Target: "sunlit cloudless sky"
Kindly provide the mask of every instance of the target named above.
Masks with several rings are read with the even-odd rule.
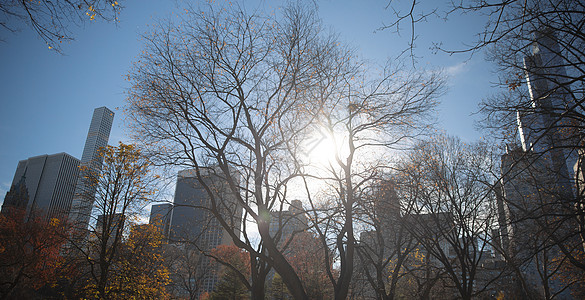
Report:
[[[124,2],[119,23],[91,22],[82,27],[73,29],[76,40],[63,47],[64,56],[51,51],[28,27],[20,26],[21,31],[14,34],[1,31],[4,42],[0,42],[0,162],[0,204],[11,184],[18,161],[37,155],[66,152],[80,159],[94,107],[106,106],[116,112],[109,144],[116,145],[118,141],[131,142],[130,133],[125,127],[123,109],[128,84],[123,77],[142,48],[140,35],[150,30],[147,25],[179,11],[176,1],[143,0]],[[482,53],[457,55],[434,53],[429,49],[433,42],[442,42],[446,48],[459,49],[474,41],[476,32],[482,29],[483,20],[475,16],[451,16],[447,22],[434,17],[416,27],[416,51],[418,68],[442,69],[447,78],[448,91],[440,99],[438,127],[467,141],[477,140],[481,135],[474,130],[474,122],[478,117],[472,115],[481,99],[496,92],[492,87],[495,77]],[[340,35],[340,39],[354,48],[360,57],[381,65],[388,59],[394,57],[407,47],[411,31],[406,26],[399,36],[392,29],[378,30],[384,23],[390,23],[394,18],[391,10],[385,9],[388,1],[344,1],[322,0],[317,2],[324,25]],[[259,3],[246,1],[245,6],[251,9],[258,5],[265,5],[267,11],[277,6],[277,2],[267,1]]]

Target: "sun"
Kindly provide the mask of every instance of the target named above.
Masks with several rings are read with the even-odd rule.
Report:
[[[340,151],[343,147],[344,138],[342,134],[336,132],[332,132],[323,127],[320,127],[314,130],[307,142],[305,148],[306,155],[308,159],[308,164],[315,166],[328,166],[336,163],[336,155],[340,154],[344,151]]]

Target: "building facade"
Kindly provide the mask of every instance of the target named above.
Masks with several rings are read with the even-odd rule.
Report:
[[[546,161],[547,167],[551,173],[555,174],[560,185],[568,191],[565,197],[572,198],[574,190],[572,183],[575,176],[573,169],[578,159],[578,154],[575,146],[579,144],[580,135],[575,128],[580,128],[567,112],[575,106],[571,96],[570,84],[568,83],[563,61],[559,54],[561,52],[554,32],[546,29],[535,32],[534,42],[532,46],[532,53],[524,58],[524,71],[530,99],[530,107],[517,110],[518,130],[523,151],[543,156],[541,160]]]
[[[79,172],[78,168],[80,161],[74,157],[66,153],[60,153],[56,154],[35,156],[19,162],[12,182],[12,186],[24,187],[28,195],[27,199],[20,198],[11,200],[5,199],[2,209],[2,213],[6,213],[12,208],[17,208],[25,210],[27,219],[34,217],[45,217],[48,219],[54,218],[63,219],[67,217],[70,209]]]
[[[195,264],[197,276],[190,276],[189,280],[198,281],[185,284],[198,287],[198,294],[212,291],[219,280],[218,275],[218,264],[212,264],[209,258],[200,254],[202,252],[208,252],[220,245],[228,245],[233,244],[232,238],[210,211],[211,206],[215,206],[224,219],[232,229],[230,230],[239,234],[242,224],[242,206],[237,204],[236,199],[224,180],[211,169],[201,171],[202,182],[198,179],[195,170],[186,170],[178,172],[174,201],[170,218],[169,242],[190,258],[190,263]],[[183,274],[176,273],[172,275],[174,281],[185,280]],[[169,208],[164,206],[154,208],[160,211]],[[185,294],[189,291],[179,289],[179,293]]]
[[[117,238],[121,239],[122,235],[124,234],[126,217],[121,213],[113,213],[115,214],[103,215],[104,214],[98,215],[94,233],[95,233],[97,239],[103,242],[103,239],[107,239],[106,245],[111,246],[115,242]]]
[[[508,262],[518,267],[521,271],[528,288],[539,293],[560,292],[559,297],[570,299],[569,292],[564,283],[550,276],[558,266],[552,261],[543,263],[547,258],[560,256],[561,252],[557,245],[562,245],[566,251],[573,251],[583,243],[579,240],[577,219],[570,216],[575,215],[575,198],[576,192],[574,167],[578,161],[577,145],[579,145],[579,134],[574,130],[578,127],[566,112],[574,107],[563,61],[559,55],[560,51],[554,32],[545,29],[535,33],[532,53],[524,59],[524,71],[530,99],[528,107],[519,109],[516,114],[521,147],[509,146],[501,161],[501,180],[498,184],[497,195],[498,220],[500,227],[496,242],[507,254]]]
[[[271,212],[271,220],[269,230],[270,236],[276,239],[279,244],[286,244],[289,239],[296,233],[305,232],[308,228],[308,218],[300,200],[292,200],[288,210]]]
[[[169,203],[162,204],[152,205],[151,210],[149,221],[149,224],[156,226],[163,235],[164,239],[168,239],[169,237],[171,220],[172,216],[172,211],[173,205]]]

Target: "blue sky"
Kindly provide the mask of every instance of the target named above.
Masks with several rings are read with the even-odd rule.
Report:
[[[140,34],[148,31],[147,25],[176,11],[176,1],[144,0],[124,2],[119,24],[92,22],[81,28],[74,29],[76,40],[63,47],[65,55],[59,55],[50,50],[32,31],[25,27],[16,34],[3,33],[4,42],[0,44],[0,141],[0,203],[10,186],[18,161],[37,155],[64,152],[80,158],[94,107],[106,106],[114,110],[116,114],[109,144],[115,145],[118,141],[131,142],[123,120],[124,92],[128,85],[124,77],[132,62],[141,50]],[[484,21],[473,16],[453,16],[448,22],[435,18],[417,25],[417,54],[419,67],[442,68],[448,77],[448,92],[440,99],[442,103],[439,109],[439,126],[449,134],[458,136],[467,141],[477,140],[481,135],[474,130],[474,120],[479,117],[470,115],[477,110],[477,103],[486,96],[497,91],[491,87],[495,78],[489,63],[484,61],[483,53],[479,53],[470,58],[469,54],[459,55],[433,54],[429,48],[432,42],[442,42],[445,47],[459,48],[474,41],[474,34],[481,30]],[[384,9],[388,1],[344,1],[322,0],[318,2],[320,15],[325,25],[340,34],[341,40],[354,47],[362,58],[381,64],[387,59],[396,55],[406,46],[410,32],[404,30],[401,37],[391,30],[375,31],[385,23],[392,21],[392,12]],[[267,6],[275,6],[274,2],[268,1]],[[246,2],[246,6],[252,6],[251,2]]]

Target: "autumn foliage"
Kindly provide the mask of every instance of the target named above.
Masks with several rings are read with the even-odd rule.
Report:
[[[299,276],[308,295],[312,299],[326,299],[333,294],[333,287],[327,275],[326,269],[333,269],[332,261],[325,256],[325,252],[330,250],[324,248],[320,240],[318,239],[309,232],[300,232],[295,235],[289,246],[288,260]],[[332,257],[330,253],[329,258]]]
[[[220,280],[215,289],[209,296],[209,299],[237,299],[239,300],[248,299],[249,282],[251,264],[249,255],[246,251],[241,249],[234,245],[220,245],[212,250],[210,254],[215,260],[214,264],[219,264],[222,266],[214,268],[219,271],[218,276]]]
[[[223,262],[224,267],[227,264],[233,267],[240,273],[246,277],[248,277],[250,272],[250,259],[248,254],[245,250],[241,249],[234,245],[220,245],[211,251],[211,256],[215,258],[217,263]]]
[[[102,168],[90,170],[84,173],[86,182],[91,187],[83,196],[93,202],[94,216],[97,216],[95,225],[90,225],[90,234],[88,240],[80,239],[74,241],[79,252],[74,255],[81,256],[82,268],[87,275],[83,287],[83,297],[103,299],[161,299],[168,298],[165,288],[169,281],[168,271],[163,262],[163,234],[157,230],[155,225],[138,225],[133,223],[138,217],[143,207],[150,199],[154,192],[156,176],[150,173],[150,163],[134,145],[119,143],[118,147],[108,146],[100,149],[100,156],[103,160]]]
[[[124,239],[119,246],[117,258],[113,262],[108,282],[105,290],[106,298],[115,299],[167,299],[170,297],[165,288],[170,281],[169,271],[164,265],[162,246],[163,246],[162,235],[155,226],[147,224],[133,226],[128,237]],[[88,297],[100,298],[95,283],[91,282],[86,288]]]
[[[26,219],[24,211],[20,210],[0,215],[0,298],[26,298],[43,286],[49,284],[57,277],[63,258],[59,253],[66,240],[66,224],[58,219],[52,219],[48,221],[43,218],[32,216]]]

